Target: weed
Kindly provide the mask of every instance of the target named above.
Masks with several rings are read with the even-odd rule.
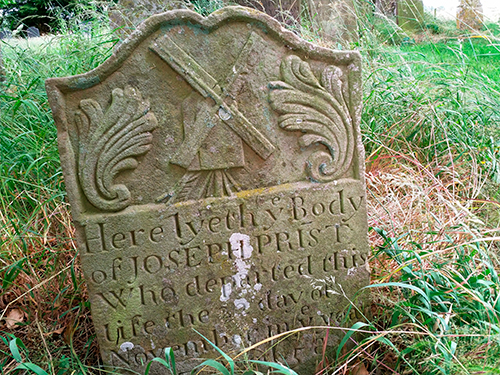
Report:
[[[15,367],[11,370],[14,372],[18,370],[25,370],[33,373],[37,375],[48,375],[47,372],[37,365],[28,360],[28,350],[20,339],[11,334],[9,339],[5,337],[0,337],[0,338],[6,346],[8,346],[10,353],[3,353],[6,357],[6,358],[1,366],[2,370],[8,366],[9,359],[12,359],[15,365]],[[24,354],[24,359],[22,354]],[[13,363],[11,362],[9,365]]]
[[[0,272],[2,287],[0,293],[0,320],[9,316],[13,310],[22,312],[14,331],[27,347],[38,348],[31,351],[32,362],[45,363],[52,368],[60,361],[61,366],[78,366],[81,361],[97,364],[98,355],[90,320],[87,298],[79,265],[74,261],[76,254],[73,238],[74,231],[65,199],[65,189],[60,167],[55,128],[46,97],[44,82],[47,77],[73,75],[95,68],[110,55],[113,46],[109,32],[101,27],[99,22],[95,22],[90,32],[81,32],[77,23],[66,24],[67,35],[38,38],[34,40],[13,39],[2,41],[2,50],[7,78],[0,85]]]

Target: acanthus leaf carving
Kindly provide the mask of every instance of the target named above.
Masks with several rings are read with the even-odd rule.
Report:
[[[154,114],[149,111],[149,103],[143,99],[139,90],[127,85],[124,89],[116,88],[112,92],[112,100],[110,106],[104,111],[100,104],[92,99],[85,99],[80,101],[80,110],[75,115],[79,136],[79,148],[78,175],[81,187],[85,195],[91,204],[100,209],[108,211],[118,211],[124,209],[130,204],[131,198],[130,190],[123,184],[114,184],[114,178],[121,172],[128,169],[135,169],[138,164],[136,157],[143,155],[151,149],[152,136],[151,132],[157,127],[157,120]]]
[[[306,167],[306,172],[313,181],[322,182],[332,181],[342,176],[351,165],[354,153],[355,140],[353,136],[353,124],[346,98],[346,83],[342,80],[343,74],[342,69],[330,65],[323,70],[321,77],[321,82],[317,79],[308,63],[301,60],[298,56],[290,55],[282,60],[280,68],[282,81],[275,81],[270,83],[270,92],[269,97],[271,106],[279,115],[278,121],[281,128],[290,131],[299,131],[306,133],[299,138],[299,144],[303,147],[307,147],[313,144],[323,144],[327,149],[314,152],[309,158]]]

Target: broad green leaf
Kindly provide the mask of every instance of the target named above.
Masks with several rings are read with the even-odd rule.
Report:
[[[32,372],[38,375],[48,375],[48,373],[40,367],[32,363],[28,362],[29,363],[21,363],[13,370],[27,370]]]
[[[170,347],[165,349],[165,357],[168,361],[169,362],[171,367],[171,371],[173,375],[177,375],[175,359],[174,351]]]
[[[455,355],[457,347],[457,343],[455,341],[451,341],[450,346],[450,351],[452,355]]]
[[[213,347],[225,358],[229,365],[231,370],[230,375],[233,375],[234,373],[234,362],[231,357],[230,357],[225,353],[209,340],[199,332],[197,330],[193,328],[193,330],[203,338]]]
[[[277,370],[278,371],[273,371],[274,373],[278,373],[286,375],[297,375],[297,373],[293,370],[287,367],[277,363],[271,362],[262,361],[254,360],[249,360],[249,362],[258,364],[273,368]]]
[[[15,337],[10,341],[9,346],[9,348],[13,357],[16,361],[20,363],[22,362],[22,358],[20,353],[18,345],[20,346],[24,346],[20,339]]]
[[[154,358],[147,364],[145,371],[145,375],[148,375],[150,370],[151,365],[152,367],[153,362],[157,362],[161,364],[171,371],[172,373],[172,371],[168,362],[167,362],[161,358],[156,358],[158,357]]]
[[[412,290],[416,292],[423,297],[425,301],[428,308],[430,308],[430,301],[428,297],[424,292],[423,290],[415,286],[410,284],[406,284],[398,282],[390,282],[386,283],[368,285],[362,289],[380,287],[391,286],[395,287],[406,288]]]
[[[208,366],[213,368],[215,369],[224,375],[230,375],[229,371],[228,370],[225,366],[218,362],[212,359],[208,359],[199,365],[194,368],[191,372],[192,375],[196,369],[202,367]]]
[[[363,327],[369,326],[368,324],[361,322],[356,322],[346,334],[340,343],[337,349],[336,356],[336,360],[338,360],[341,351],[344,346],[348,340],[356,331],[357,330]]]

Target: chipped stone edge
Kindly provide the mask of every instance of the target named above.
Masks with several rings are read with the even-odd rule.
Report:
[[[339,51],[321,47],[306,41],[282,27],[280,23],[266,14],[253,9],[239,6],[229,6],[221,9],[205,17],[190,10],[179,9],[151,16],[139,25],[135,31],[119,46],[111,57],[98,67],[86,73],[68,77],[47,79],[45,84],[49,102],[58,131],[58,144],[68,196],[73,217],[75,223],[79,222],[85,210],[78,200],[82,193],[75,176],[70,176],[67,171],[72,167],[76,168],[75,152],[72,147],[68,132],[65,101],[64,97],[66,93],[90,88],[105,80],[122,65],[125,61],[144,40],[159,29],[170,26],[187,25],[197,26],[210,32],[229,22],[239,22],[258,23],[262,31],[294,51],[302,54],[307,58],[313,58],[331,64],[351,66],[350,73],[349,88],[351,92],[350,100],[357,149],[358,162],[353,164],[354,171],[365,188],[364,173],[364,148],[361,142],[360,122],[362,97],[361,70],[361,54],[356,51]],[[352,86],[357,83],[357,87]]]

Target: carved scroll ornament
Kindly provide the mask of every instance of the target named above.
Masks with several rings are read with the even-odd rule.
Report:
[[[152,137],[151,133],[157,126],[157,120],[153,113],[149,111],[149,103],[143,99],[141,93],[129,85],[123,89],[117,88],[112,91],[112,102],[105,112],[99,103],[92,99],[85,99],[80,101],[80,110],[75,115],[79,136],[79,146],[78,175],[81,187],[85,195],[91,204],[100,209],[110,211],[118,211],[124,209],[130,204],[131,198],[130,192],[124,184],[114,184],[114,179],[121,171],[136,168],[138,164],[135,158],[148,152],[151,147]]]
[[[310,157],[306,166],[306,172],[313,181],[326,182],[339,178],[348,170],[353,158],[355,142],[351,115],[345,97],[346,84],[342,79],[344,74],[340,68],[333,66],[326,67],[321,75],[321,83],[314,75],[308,63],[303,61],[298,56],[292,55],[282,59],[281,70],[282,81],[275,81],[270,83],[270,102],[273,109],[279,113],[279,126],[288,131],[301,131],[305,133],[299,140],[300,146],[305,147],[315,144],[323,144],[328,149],[314,152]]]

